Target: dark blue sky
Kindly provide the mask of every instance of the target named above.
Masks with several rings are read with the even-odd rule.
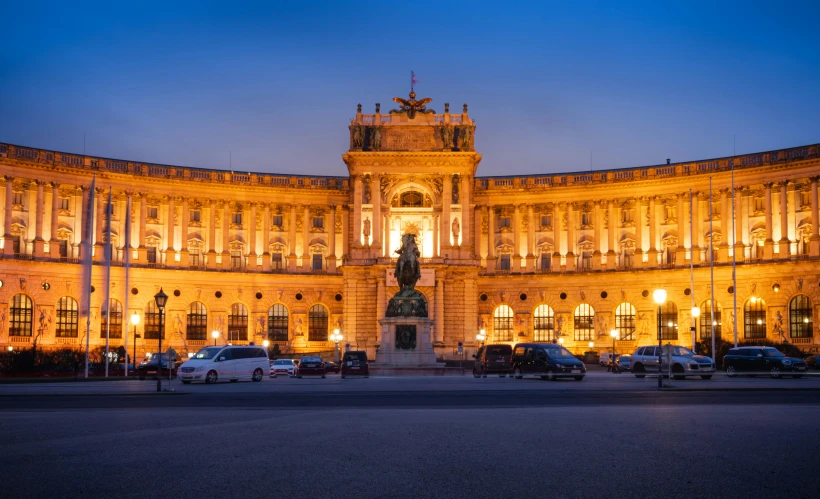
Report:
[[[458,110],[465,101],[477,122],[476,147],[484,156],[479,175],[573,171],[636,166],[730,155],[735,133],[738,154],[820,142],[820,2],[630,2],[436,2],[261,2],[257,5],[234,2],[162,2],[42,3],[28,1],[5,3],[0,44],[0,141],[81,153],[85,131],[88,154],[168,164],[226,168],[231,150],[234,170],[340,175],[347,174],[340,156],[348,144],[346,127],[359,102],[371,113],[375,102],[390,110],[392,96],[407,96],[410,69],[417,73],[419,97],[433,97],[432,107],[441,112],[445,101]]]

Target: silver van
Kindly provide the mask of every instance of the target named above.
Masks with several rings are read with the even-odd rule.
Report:
[[[266,349],[258,346],[210,346],[202,349],[179,367],[178,374],[183,384],[188,384],[192,382],[203,382],[209,384],[219,381],[227,381],[250,380],[257,382],[261,381],[269,370],[270,366]]]

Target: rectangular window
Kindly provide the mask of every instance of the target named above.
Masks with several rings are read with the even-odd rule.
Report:
[[[70,210],[69,205],[70,201],[69,198],[60,198],[59,201],[59,209],[62,210]]]
[[[198,210],[191,210],[189,213],[191,222],[200,222],[200,211]]]
[[[155,247],[151,247],[147,248],[147,262],[151,264],[156,264],[157,262],[157,251]]]
[[[274,215],[273,218],[272,225],[275,226],[281,227],[283,224],[283,217],[280,215]]]
[[[282,253],[273,253],[271,256],[271,270],[283,270],[283,257]]]
[[[13,254],[17,255],[20,254],[21,248],[21,243],[20,236],[12,236],[12,240]]]
[[[754,198],[754,212],[763,212],[765,208],[764,204],[764,200],[761,196],[760,198]]]
[[[806,192],[800,192],[800,200],[801,210],[811,209],[810,208],[810,193]],[[20,205],[22,202],[21,200]],[[15,203],[17,203],[16,200]]]
[[[581,224],[584,225],[592,225],[592,220],[593,218],[591,213],[582,213],[581,216]]]
[[[232,216],[232,224],[238,225],[242,225],[242,213],[234,213]]]
[[[60,240],[59,245],[59,254],[61,258],[67,258],[68,256],[68,244],[67,240]]]
[[[552,256],[547,253],[543,253],[541,254],[540,263],[540,269],[543,270],[548,270],[550,269],[551,261],[551,257]]]
[[[541,226],[544,227],[549,227],[552,225],[551,220],[551,215],[542,215],[541,218]]]
[[[198,248],[191,248],[189,251],[189,262],[191,266],[201,266],[201,256]]]
[[[510,227],[511,225],[511,221],[510,217],[501,217],[500,220],[499,227]]]
[[[13,204],[18,205],[22,205],[23,203],[23,193],[19,192],[14,192],[12,198],[12,200]]]
[[[324,219],[321,217],[314,217],[313,220],[313,227],[316,228],[323,228],[323,223]]]
[[[315,271],[324,269],[323,268],[323,256],[320,254],[316,254],[312,255],[312,269]]]
[[[500,258],[500,270],[511,270],[511,255],[501,255]]]
[[[158,217],[158,208],[156,207],[148,207],[147,210],[147,216],[148,218],[157,219]]]
[[[241,251],[231,251],[231,268],[236,270],[244,268],[244,260]]]
[[[634,219],[634,209],[625,209],[621,211],[622,217],[622,223],[624,224],[628,224],[633,223]]]

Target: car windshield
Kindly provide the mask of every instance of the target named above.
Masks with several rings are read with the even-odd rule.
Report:
[[[554,358],[575,358],[566,348],[562,347],[551,347],[547,349],[549,357]]]
[[[775,349],[771,348],[767,348],[762,350],[765,357],[777,358],[781,358],[785,356],[782,353]]]
[[[344,361],[358,361],[362,362],[366,361],[366,359],[363,353],[355,352],[348,352],[350,353],[345,353],[344,357]]]
[[[301,361],[303,363],[318,363],[322,362],[321,358],[317,357],[303,357]]]
[[[274,365],[288,365],[292,364],[292,360],[288,359],[286,360],[276,360],[274,363]]]
[[[508,345],[492,345],[487,347],[486,355],[511,355],[512,351],[512,347]]]
[[[220,350],[222,350],[222,347],[209,347],[201,350],[196,353],[193,358],[196,359],[211,359],[215,357]]]
[[[694,356],[695,354],[694,352],[684,347],[674,346],[676,347],[671,347],[671,354],[674,356]]]

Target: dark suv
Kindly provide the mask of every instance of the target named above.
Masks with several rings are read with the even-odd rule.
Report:
[[[344,353],[341,363],[341,369],[340,373],[342,379],[352,375],[360,375],[365,377],[369,377],[369,369],[367,359],[367,353],[364,351],[348,351]]]
[[[583,363],[572,355],[567,349],[560,345],[553,344],[521,343],[515,345],[511,361],[514,377],[518,379],[533,375],[539,376],[543,379],[555,380],[559,378],[573,378],[577,381],[581,381],[586,373],[586,369]]]
[[[504,344],[499,344],[495,345],[481,346],[474,356],[475,360],[473,370],[474,377],[478,378],[482,376],[486,378],[488,374],[499,374],[500,377],[504,377],[510,372],[511,366],[512,346]]]
[[[790,372],[793,378],[801,378],[808,368],[806,362],[798,358],[787,357],[775,348],[771,347],[753,347],[733,347],[724,358],[723,363],[727,376],[731,377],[743,372],[754,374],[768,374],[773,378],[780,378],[783,372]]]

